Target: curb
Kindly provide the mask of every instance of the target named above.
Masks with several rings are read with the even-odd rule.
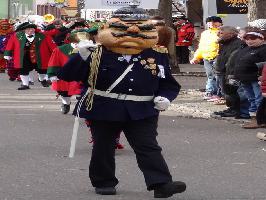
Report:
[[[206,73],[204,72],[178,72],[180,73],[171,74],[174,76],[189,76],[202,77],[206,77]]]

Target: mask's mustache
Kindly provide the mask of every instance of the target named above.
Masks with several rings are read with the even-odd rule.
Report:
[[[155,39],[158,37],[154,36],[148,36],[143,34],[139,34],[138,32],[138,34],[126,33],[113,33],[112,31],[112,35],[115,37],[120,37],[129,36],[135,38],[140,37],[144,39]]]

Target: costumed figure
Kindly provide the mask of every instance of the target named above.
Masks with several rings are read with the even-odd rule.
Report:
[[[67,39],[69,35],[72,31],[76,31],[81,30],[87,28],[86,22],[83,20],[81,21],[71,21],[63,26],[64,27],[60,28],[60,33],[55,35],[53,38],[56,44],[59,46],[70,42]]]
[[[53,50],[56,48],[56,44],[53,42],[51,37],[43,34],[35,32],[36,25],[28,22],[24,22],[18,26],[16,30],[18,32],[13,35],[9,40],[6,49],[4,53],[4,59],[10,60],[12,55],[14,58],[14,67],[20,70],[19,72],[22,83],[21,87],[18,88],[18,90],[24,90],[29,89],[29,72],[34,69],[38,72],[39,76],[39,80],[44,88],[49,86],[49,84],[45,78],[48,65],[48,62]]]
[[[98,41],[102,44],[93,50],[90,50],[90,43],[80,42],[78,46],[79,54],[70,59],[58,74],[58,78],[68,81],[80,81],[89,86],[89,89],[76,106],[76,114],[83,118],[90,120],[91,124],[90,126],[93,132],[94,142],[89,170],[89,176],[96,193],[102,195],[112,195],[116,194],[115,186],[119,183],[115,175],[115,139],[118,132],[122,130],[130,145],[133,149],[136,155],[138,165],[144,175],[147,188],[149,191],[154,190],[154,198],[166,198],[178,193],[184,192],[186,188],[186,184],[179,181],[173,181],[167,165],[161,153],[162,150],[156,139],[157,135],[158,117],[160,111],[166,110],[172,100],[176,98],[180,90],[180,86],[170,73],[169,61],[166,48],[154,47],[158,41],[158,36],[157,32],[145,10],[137,7],[132,3],[132,6],[123,8],[117,10],[105,26],[98,34]]]
[[[58,80],[56,76],[58,71],[60,70],[69,59],[71,57],[77,53],[78,52],[77,47],[77,43],[81,40],[88,40],[90,36],[89,35],[89,30],[87,31],[78,31],[80,32],[75,31],[70,34],[68,38],[68,40],[70,43],[60,46],[54,50],[49,60],[47,73],[49,78],[52,82],[52,90],[57,91],[58,95],[60,95],[60,96],[62,100],[61,111],[63,114],[67,114],[69,112],[70,108],[71,101],[70,100],[71,96],[76,95],[80,95],[81,90],[81,86],[79,82],[74,81],[68,82],[62,80]],[[74,65],[73,68],[75,67]]]
[[[8,19],[1,19],[0,22],[0,73],[4,73],[6,68],[8,69],[8,75],[9,75],[11,80],[15,80],[17,77],[14,72],[13,74],[9,69],[13,69],[13,62],[11,59],[8,63],[4,58],[4,51],[6,47],[7,43],[7,42],[11,36],[13,32],[13,27],[11,23],[10,23]],[[10,72],[10,76],[9,74]]]

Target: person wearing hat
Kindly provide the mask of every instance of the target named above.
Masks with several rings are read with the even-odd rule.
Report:
[[[250,105],[249,107],[249,111],[251,114],[256,113],[259,107],[263,97],[261,91],[258,78],[262,70],[258,67],[258,63],[262,63],[266,61],[266,48],[265,39],[263,34],[261,30],[257,28],[253,28],[253,30],[247,31],[244,36],[244,40],[247,45],[245,48],[239,50],[236,56],[235,66],[234,73],[235,78],[240,81],[242,87],[248,100]],[[243,128],[254,128],[258,127],[257,123],[253,119],[251,122],[243,125]]]
[[[91,158],[89,170],[89,176],[96,193],[100,195],[116,195],[116,186],[119,182],[115,175],[115,139],[118,132],[122,130],[130,145],[133,149],[136,155],[138,165],[144,176],[148,191],[154,191],[154,198],[167,198],[173,196],[174,194],[184,192],[186,188],[186,183],[179,181],[173,181],[171,174],[161,152],[162,150],[157,141],[157,131],[159,112],[167,109],[171,101],[175,99],[179,92],[180,86],[170,73],[169,60],[166,48],[157,47],[158,38],[158,34],[147,13],[144,9],[138,8],[134,4],[129,7],[122,8],[115,11],[112,17],[98,33],[98,40],[101,45],[92,48],[90,43],[82,42],[78,43],[79,54],[73,57],[58,73],[58,78],[68,81],[81,81],[91,87],[88,90],[78,103],[75,110],[75,114],[90,121],[90,126],[93,132],[94,143]],[[75,69],[73,72],[73,65],[75,65]]]
[[[28,22],[24,22],[18,26],[16,30],[17,32],[12,36],[8,42],[7,46],[4,53],[5,59],[10,60],[12,55],[14,59],[14,67],[20,70],[20,77],[23,84],[17,90],[24,90],[29,89],[29,74],[34,68],[38,72],[39,76],[39,80],[44,87],[48,87],[49,85],[45,78],[46,72],[48,65],[48,61],[54,48],[56,48],[56,44],[52,40],[52,38],[44,34],[35,32],[36,25]]]
[[[58,34],[54,36],[54,40],[55,42],[58,46],[62,45],[66,43],[66,38],[68,38],[68,35],[73,31],[77,31],[83,29],[85,29],[87,27],[85,22],[84,20],[82,21],[72,21],[67,24],[66,24],[60,29],[60,33],[58,33]]]
[[[207,77],[206,88],[206,92],[203,98],[209,100],[207,99],[216,98],[217,96],[217,86],[215,78],[214,69],[214,63],[219,51],[218,36],[219,27],[223,26],[222,25],[222,19],[219,17],[215,16],[211,16],[206,19],[206,24],[208,28],[208,29],[202,32],[198,48],[195,53],[193,59],[189,62],[192,64],[197,64],[201,62],[203,59],[204,63],[204,66]]]
[[[248,25],[252,27],[256,27],[260,29],[264,34],[265,37],[266,35],[266,19],[257,19],[253,21],[248,23]]]

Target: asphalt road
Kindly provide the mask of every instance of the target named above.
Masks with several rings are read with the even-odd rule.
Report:
[[[115,200],[119,199],[132,200],[153,199],[153,193],[146,191],[143,177],[137,166],[134,154],[122,135],[122,143],[126,145],[124,150],[118,150],[116,155],[117,171],[117,176],[120,181],[118,188],[118,196],[101,196],[95,195],[88,178],[88,167],[90,156],[91,146],[88,142],[89,136],[88,131],[82,121],[80,127],[75,157],[72,159],[68,158],[69,149],[74,119],[70,114],[62,115],[59,111],[60,101],[55,99],[55,94],[47,88],[42,88],[39,83],[35,83],[31,90],[25,91],[17,91],[18,83],[14,82],[9,82],[4,74],[0,74],[0,194],[0,200]],[[168,199],[183,200],[266,200],[266,186],[266,143],[255,138],[256,131],[243,130],[239,125],[219,120],[209,120],[180,118],[173,116],[162,115],[159,122],[159,134],[158,139],[163,149],[163,153],[175,180],[181,180],[186,182],[188,186],[187,191]],[[187,89],[196,86],[201,87],[203,82],[195,78],[179,79]]]

